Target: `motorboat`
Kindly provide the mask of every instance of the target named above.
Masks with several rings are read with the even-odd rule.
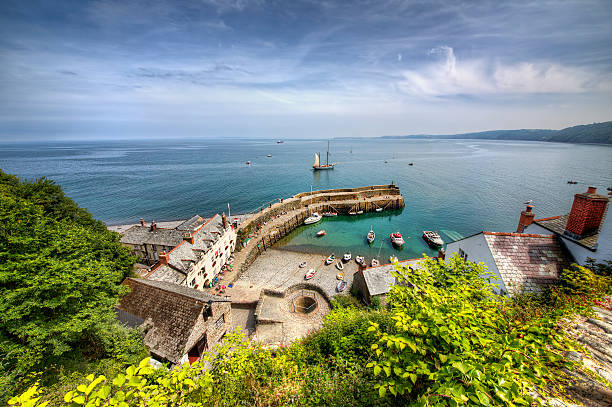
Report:
[[[444,244],[444,242],[441,238],[437,231],[423,231],[423,239],[431,246],[435,248],[440,247]]]
[[[322,218],[322,217],[318,212],[314,212],[308,217],[304,220],[304,224],[308,225],[309,224],[313,224],[319,222]]]
[[[360,265],[365,265],[365,258],[362,256],[356,256],[355,258],[355,262]]]
[[[578,182],[572,180],[570,180],[566,182],[568,183],[566,184],[577,184]]]
[[[405,242],[400,232],[396,232],[389,235],[392,243],[400,248]]]
[[[357,215],[357,212],[353,211],[351,211],[350,210],[349,215],[354,216],[352,215]]]
[[[343,270],[344,268],[343,263],[342,265],[342,261],[338,261],[336,265],[336,268],[339,270]]]
[[[300,263],[299,266],[300,268],[304,268],[307,264],[307,262],[303,261],[305,262]]]
[[[266,158],[267,157],[269,158],[273,156],[271,154],[267,154]]]
[[[332,211],[328,211],[330,212],[326,212],[322,213],[322,216],[327,217],[333,217],[338,216],[338,212]]]
[[[375,231],[374,233],[372,226],[371,229],[368,233],[367,236],[367,240],[369,244],[373,243],[373,242],[375,239]]]
[[[340,292],[344,291],[347,285],[347,282],[344,280],[343,280],[338,283],[336,288],[338,292]]]
[[[308,271],[305,275],[305,279],[308,280],[312,278],[316,274],[317,270],[314,268],[312,268],[308,270]]]
[[[281,140],[279,140],[278,139],[277,144],[282,144],[285,142]]]
[[[346,262],[350,261],[352,257],[351,253],[345,253],[343,257],[343,261]]]
[[[413,166],[413,163],[411,162],[407,164],[410,166]]]
[[[359,215],[365,213],[363,212],[365,211],[361,210],[356,213]]]
[[[336,278],[339,280],[343,280],[343,276],[344,277],[342,272],[338,272],[340,273],[337,273]]]
[[[251,161],[246,161],[246,165],[251,165]]]
[[[379,266],[379,261],[376,259],[372,259],[371,263],[371,267],[375,267]]]
[[[324,230],[320,230],[320,231],[316,233],[317,238],[318,237],[321,237],[326,235],[326,231]]]
[[[374,210],[377,212],[382,212],[383,208],[381,207],[377,208]]]
[[[328,265],[332,264],[335,259],[335,255],[333,253],[326,259],[325,264]]]

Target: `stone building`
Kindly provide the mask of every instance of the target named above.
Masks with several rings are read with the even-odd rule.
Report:
[[[207,221],[198,215],[194,216],[173,228],[166,228],[158,227],[156,223],[152,222],[148,226],[143,218],[140,221],[140,225],[136,225],[123,232],[120,242],[131,249],[131,253],[141,258],[142,262],[150,266],[156,263],[159,259],[160,252],[167,252],[171,250],[183,241],[186,233],[192,233]]]
[[[393,286],[397,284],[397,279],[392,273],[395,269],[393,264],[382,265],[359,270],[354,274],[352,291],[360,297],[365,304],[370,305],[375,297],[379,298],[382,305],[386,304],[386,296]],[[399,264],[410,269],[416,268],[422,259],[413,259],[398,262]]]
[[[234,226],[229,224],[224,213],[222,216],[216,215],[192,232],[185,232],[182,241],[175,247],[167,252],[160,253],[158,263],[147,276],[148,279],[170,282],[198,289],[212,286],[223,265],[227,262],[236,245],[236,232]]]
[[[192,363],[200,358],[204,352],[209,350],[223,339],[226,333],[232,330],[231,315],[231,303],[225,298],[204,293],[200,291],[170,283],[152,280],[128,278],[122,283],[130,287],[131,292],[123,297],[116,310],[119,320],[128,326],[141,328],[144,335],[144,342],[154,359],[164,362],[168,362],[173,366],[182,364],[188,361]]]

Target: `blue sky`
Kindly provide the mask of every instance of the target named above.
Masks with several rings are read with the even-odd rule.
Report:
[[[472,1],[442,1],[366,0],[360,1],[176,0],[22,1],[2,0],[0,7],[0,140],[63,138],[200,137],[322,137],[452,133],[492,129],[557,128],[612,119],[612,0]]]

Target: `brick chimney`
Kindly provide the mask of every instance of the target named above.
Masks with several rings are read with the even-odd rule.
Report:
[[[192,233],[188,232],[185,232],[183,236],[184,240],[188,242],[193,245],[194,243],[194,237]]]
[[[228,221],[226,216],[224,212],[222,214],[222,220],[223,228],[226,229],[228,228]]]
[[[159,257],[159,263],[163,265],[168,265],[169,261],[169,254],[164,251],[163,251],[159,254],[158,259]]]
[[[516,232],[518,233],[522,233],[526,227],[530,225],[533,222],[534,218],[534,213],[532,212],[533,206],[531,205],[527,205],[525,210],[521,212],[521,214],[517,228]]]
[[[564,233],[570,237],[578,239],[598,233],[600,227],[608,205],[609,197],[598,195],[595,187],[589,187],[585,193],[576,194],[574,200],[570,214],[566,225],[566,229]]]
[[[145,220],[144,218],[140,218],[140,222],[141,226],[144,226],[142,227],[146,226]]]

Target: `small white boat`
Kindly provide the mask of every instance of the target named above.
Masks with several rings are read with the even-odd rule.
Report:
[[[326,231],[324,230],[319,230],[321,231],[317,232],[316,236],[319,237],[325,236],[326,235]]]
[[[375,267],[379,266],[379,261],[376,259],[372,259],[371,263],[371,267]]]
[[[362,256],[356,256],[355,258],[355,262],[358,264],[363,265],[365,264],[365,258]]]
[[[344,291],[347,285],[347,282],[343,280],[338,283],[336,288],[338,292],[340,292]]]
[[[356,213],[359,215],[365,213],[363,212],[365,211],[361,210]]]
[[[336,268],[339,270],[343,270],[344,268],[344,267],[341,261],[338,261],[336,265]]]
[[[357,212],[352,211],[348,213],[350,214],[349,215],[353,216],[351,215],[357,215]]]
[[[435,247],[441,247],[444,243],[440,236],[437,232],[431,231],[423,231],[423,237],[424,239],[430,246]]]
[[[346,262],[350,261],[352,257],[351,253],[345,253],[343,257],[343,261]]]
[[[300,263],[299,266],[300,268],[304,268],[307,264],[307,262],[303,261],[305,262]]]
[[[271,154],[267,154],[266,158],[267,157],[269,158],[273,156]]]
[[[308,280],[312,278],[316,274],[317,270],[314,268],[312,268],[308,270],[308,271],[305,275],[305,279]]]
[[[335,258],[334,254],[332,254],[326,259],[325,264],[328,265],[332,264],[335,259]]]
[[[313,214],[304,220],[304,224],[308,225],[309,224],[313,224],[319,222],[322,218],[322,217],[318,212],[314,212]]]
[[[376,212],[380,212],[384,209],[382,208],[376,208],[375,210]]]
[[[370,245],[375,239],[375,231],[374,233],[372,226],[371,229],[368,233],[367,236],[367,240]]]
[[[339,280],[343,280],[343,276],[344,277],[342,272],[338,272],[340,273],[337,273],[336,278]]]
[[[332,212],[324,212],[322,215],[322,216],[327,217],[333,217],[338,216],[338,212],[334,212],[336,211]]]
[[[400,247],[405,243],[403,238],[400,232],[396,232],[389,235],[392,243],[397,246]]]

